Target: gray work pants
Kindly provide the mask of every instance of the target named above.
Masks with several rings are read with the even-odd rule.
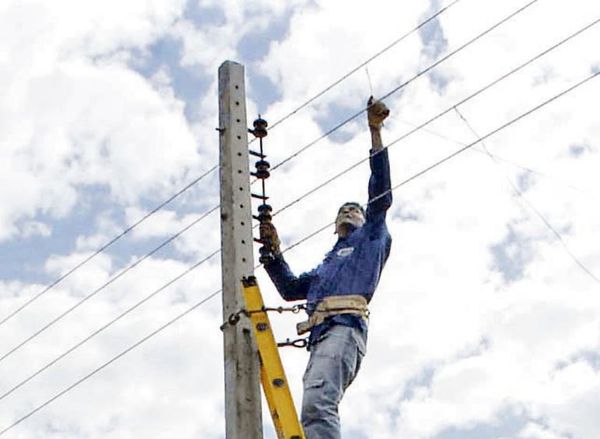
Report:
[[[335,325],[327,330],[316,344],[311,347],[310,358],[303,380],[304,390],[301,419],[306,439],[341,439],[338,406],[347,387],[352,383],[358,372],[363,357],[366,351],[366,344],[367,334],[356,328],[339,325]]]

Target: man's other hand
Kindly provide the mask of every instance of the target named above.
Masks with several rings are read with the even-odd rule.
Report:
[[[280,254],[280,240],[277,231],[275,227],[272,223],[263,223],[259,225],[260,238],[264,245],[274,254]]]

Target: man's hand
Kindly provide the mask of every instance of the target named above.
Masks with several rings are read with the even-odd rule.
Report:
[[[369,99],[367,108],[368,122],[370,128],[379,130],[383,124],[384,120],[389,116],[390,111],[384,103],[378,100],[374,100],[373,95]]]
[[[277,230],[273,224],[269,222],[270,223],[263,223],[259,225],[260,238],[264,245],[274,254],[280,254],[280,240],[278,236]]]

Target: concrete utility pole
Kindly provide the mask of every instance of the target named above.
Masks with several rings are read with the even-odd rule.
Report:
[[[222,257],[223,315],[225,320],[232,314],[244,308],[244,302],[241,282],[242,278],[253,275],[254,270],[251,201],[249,178],[249,161],[248,152],[244,68],[241,64],[226,60],[219,68],[219,112],[220,146],[221,222]],[[249,320],[243,314],[237,325],[226,325],[224,331],[226,439],[262,439],[262,424],[258,352]]]

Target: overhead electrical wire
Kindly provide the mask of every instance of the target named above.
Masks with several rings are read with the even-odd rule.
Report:
[[[471,94],[433,116],[424,122],[417,125],[388,146],[399,142],[413,134],[423,129],[428,125],[454,110],[454,108],[466,103],[524,68],[544,56],[596,25],[600,22],[600,17],[587,25],[570,34],[541,52],[532,57],[508,71]],[[272,214],[275,216],[286,210],[299,202],[306,197],[316,192],[360,165],[368,161],[369,156],[360,160],[329,178],[308,191],[299,197],[293,200]]]
[[[93,370],[78,380],[26,414],[18,419],[10,425],[0,431],[0,436],[4,435],[9,431],[42,409],[73,389],[133,350],[176,322],[218,295],[222,290],[220,289],[213,292],[194,305],[167,322],[121,352]]]
[[[522,192],[515,184],[514,182],[505,175],[505,177],[513,192],[529,209],[533,211],[540,220],[551,232],[562,246],[565,252],[572,260],[575,264],[595,281],[600,284],[600,279],[573,253],[561,235],[545,216]],[[458,108],[454,108],[457,114],[476,138],[480,138],[477,132]],[[484,141],[482,139],[480,142],[485,151],[494,164],[499,164],[493,155],[489,151]]]
[[[269,129],[272,130],[277,126],[300,111],[348,78],[383,54],[388,51],[413,34],[436,19],[450,8],[458,3],[461,0],[455,0],[443,7],[413,28],[383,48],[336,80],[287,114],[273,123]]]
[[[154,208],[144,216],[100,247],[90,255],[78,263],[62,275],[53,281],[36,294],[6,316],[0,319],[0,327],[61,282],[66,278],[100,254],[102,253],[123,237],[160,210],[193,187],[203,179],[219,168],[218,162],[200,176],[193,180],[180,190]],[[460,1],[461,0],[454,0],[421,22],[415,27],[398,38],[357,66],[353,68],[338,79],[313,96],[290,112],[279,119],[269,128],[271,130],[291,117],[352,75],[363,67],[394,47],[411,35],[430,23]]]
[[[490,131],[475,141],[457,150],[432,164],[369,201],[367,205],[375,201],[423,175],[471,148],[480,142],[502,131],[508,127],[532,114],[563,96],[575,90],[600,75],[600,71],[597,71],[557,94],[556,94],[507,122]],[[193,311],[217,295],[223,290],[219,289],[203,299],[150,333],[138,341],[87,374],[30,411],[2,430],[0,430],[0,437],[10,430],[79,385],[145,342]],[[283,250],[286,252],[300,245],[334,224],[331,222],[308,235]],[[388,148],[399,140],[397,139],[385,147]]]
[[[90,255],[71,268],[17,308],[4,317],[0,321],[0,327],[11,319],[20,312],[44,295],[73,273],[110,247],[127,234],[156,213],[213,172],[219,168],[217,164],[189,183],[184,187],[154,208],[141,218],[131,225],[126,228],[106,243],[100,247]]]
[[[384,100],[396,93],[414,81],[477,41],[500,26],[527,9],[539,0],[531,0],[526,4],[502,19],[493,25],[461,45],[455,49],[417,73],[378,99]],[[314,140],[305,145],[272,167],[271,171],[275,170],[315,145],[322,140],[326,138],[336,131],[352,121],[362,114],[366,112],[368,108],[363,108],[333,127]]]
[[[600,69],[573,85],[507,122],[482,136],[478,140],[468,144],[439,160],[391,188],[368,202],[367,206],[376,200],[418,178],[437,167],[457,156],[483,141],[542,108],[559,98],[571,92],[600,75]],[[308,240],[335,224],[335,220],[323,226],[285,249],[286,252]],[[389,148],[402,139],[402,136],[389,144],[384,148]],[[594,280],[597,277],[593,276]]]
[[[76,265],[22,305],[0,321],[0,326],[6,322],[42,296],[70,275],[111,246],[121,238],[175,199],[191,188],[200,181],[218,168],[217,164],[152,210],[138,221],[124,230],[81,262]],[[331,89],[342,82],[361,68],[398,44],[406,38],[426,25],[446,11],[461,0],[456,0],[442,8],[412,29],[381,50],[334,82],[291,112],[275,122],[271,128],[272,129],[311,103]],[[62,315],[62,314],[18,345],[0,357],[0,362],[54,324],[94,295],[100,291],[96,291]],[[99,290],[103,289],[117,279],[113,278],[106,284],[102,286]],[[141,261],[141,260],[126,269],[127,272]],[[218,205],[211,208],[209,212],[217,209]],[[117,276],[117,278],[126,273],[123,272]]]
[[[180,236],[205,218],[213,212],[220,206],[216,206],[207,211],[189,224],[156,247],[119,272],[90,293],[63,312],[5,353],[0,358],[0,363],[8,357],[41,334],[92,298],[125,274],[153,255]]]
[[[188,268],[177,276],[161,286],[108,322],[103,325],[62,353],[30,375],[9,389],[0,394],[0,402],[4,399],[26,384],[46,370],[53,366],[64,358],[123,318],[173,284],[221,252],[221,249],[218,249]]]
[[[551,175],[529,166],[525,166],[512,160],[508,159],[490,151],[485,151],[482,149],[474,148],[472,151],[490,156],[497,162],[502,162],[512,166],[533,175],[547,179],[557,184],[578,192],[585,195],[592,195],[599,196],[600,192],[588,189],[590,188],[583,189],[563,180],[561,180],[555,176]],[[465,146],[468,144],[428,128],[423,128],[423,131],[436,137],[460,145]],[[405,120],[398,120],[398,121],[415,128],[418,124]]]
[[[199,306],[207,300],[212,297],[213,297],[220,292],[220,290],[215,292],[210,296],[202,301],[198,303],[188,310],[163,326],[146,337],[139,342],[133,345],[125,351],[118,355],[120,356],[115,357],[111,360],[96,370],[92,373],[85,377],[74,385],[69,387],[69,388],[57,395],[54,399],[47,401],[48,404],[58,397],[62,396],[67,391],[76,386],[76,385],[89,377],[108,365],[128,352],[132,349],[138,346],[149,338],[176,321]],[[494,134],[510,125],[520,119],[528,115],[557,98],[571,91],[594,77],[597,76],[598,72],[565,91],[558,95],[557,95],[534,108],[500,127],[493,131],[487,134],[480,139],[484,139]],[[391,190],[395,190],[395,189],[430,170],[457,155],[461,152],[479,143],[479,139],[478,141],[468,145],[464,147],[444,159],[429,167],[425,170],[404,181],[398,185],[394,186]],[[319,233],[326,228],[331,226],[334,223],[330,223],[316,231],[284,250],[284,251],[288,251]],[[510,16],[513,16],[536,1],[538,1],[534,0]],[[400,88],[396,88],[395,90],[385,96],[386,97],[390,96],[394,92]],[[387,146],[388,147],[392,145],[402,139],[398,139]],[[18,423],[25,419],[34,413],[30,413],[29,415],[17,422]],[[0,434],[5,434],[3,433],[9,429],[4,429]],[[34,411],[36,411],[44,407],[39,407]],[[591,27],[593,24],[597,24],[595,22],[587,27]],[[577,33],[579,33],[586,29],[583,29]],[[509,17],[502,21],[506,21]],[[123,315],[119,317],[119,319],[123,317]],[[543,55],[541,53],[538,57]],[[493,27],[497,27],[498,24]],[[487,33],[490,29],[484,33]],[[407,85],[405,84],[399,87]],[[281,162],[278,166],[281,166]],[[216,209],[216,208],[216,207],[210,210]],[[141,303],[138,305],[136,307],[142,304]],[[561,42],[559,45],[563,43]],[[361,113],[365,111],[363,110]],[[340,125],[338,128],[342,126]],[[124,232],[124,234],[128,232]],[[4,395],[3,397],[8,395]],[[405,136],[401,137],[404,138]]]

